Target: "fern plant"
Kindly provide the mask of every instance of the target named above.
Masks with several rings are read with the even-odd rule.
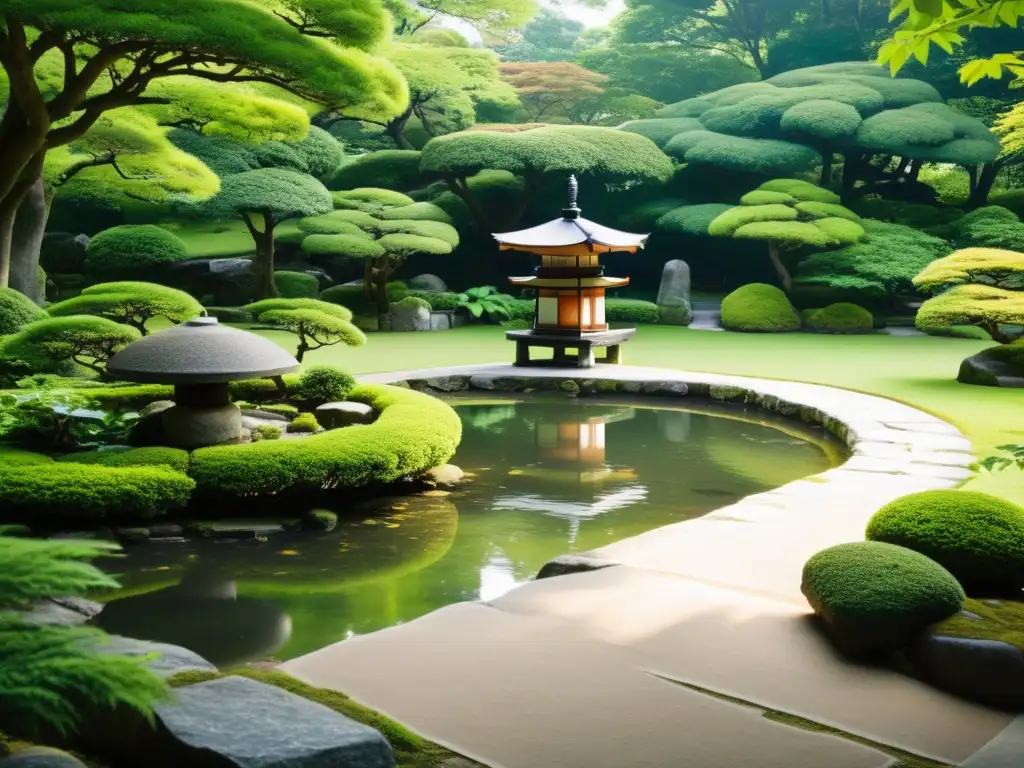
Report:
[[[480,319],[486,315],[489,320],[508,320],[511,316],[509,305],[514,299],[513,297],[499,292],[494,286],[473,287],[458,295],[458,306],[467,310],[473,318]]]
[[[979,462],[977,466],[988,471],[999,471],[1014,466],[1024,471],[1024,444],[1008,444],[1006,445],[997,446],[997,450],[1006,455],[990,456]]]
[[[72,734],[80,727],[84,708],[128,706],[152,722],[154,705],[168,695],[166,683],[144,665],[147,658],[132,658],[96,652],[95,646],[106,639],[106,634],[95,628],[40,625],[25,621],[21,612],[29,610],[42,599],[54,596],[81,596],[98,589],[117,588],[117,582],[91,564],[90,559],[116,551],[118,546],[98,541],[42,540],[4,536],[18,531],[0,526],[0,731],[17,738],[33,738],[46,733]]]

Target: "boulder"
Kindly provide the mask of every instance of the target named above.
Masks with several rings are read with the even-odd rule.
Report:
[[[390,745],[381,733],[319,704],[273,686],[240,676],[229,676],[176,689],[176,702],[157,706],[157,727],[151,730],[141,723],[128,734],[109,743],[109,748],[118,752],[108,756],[121,763],[136,764],[142,755],[150,768],[223,768],[227,766],[238,768],[328,768],[335,765],[353,768],[392,768],[396,763]]]
[[[656,301],[657,305],[665,307],[690,307],[690,270],[687,263],[678,259],[667,261],[664,267]]]
[[[102,609],[102,605],[83,598],[73,597],[57,597],[41,600],[32,611],[22,615],[23,619],[32,623],[51,626],[74,626],[84,623],[98,614]]]
[[[410,290],[421,291],[435,293],[443,293],[448,291],[447,285],[440,277],[428,273],[424,273],[405,281],[406,284]]]
[[[390,312],[390,322],[391,330],[397,332],[426,331],[431,330],[431,312],[426,302],[413,302],[407,299],[408,303],[399,302],[391,305]]]
[[[560,556],[545,564],[535,578],[538,580],[557,576],[598,570],[616,565],[616,563],[605,560],[596,556],[585,553],[578,554],[568,554]]]
[[[376,412],[368,404],[347,401],[327,403],[316,408],[314,414],[318,423],[325,429],[333,429],[358,424],[370,424],[376,419]]]
[[[662,325],[689,326],[693,320],[694,315],[691,307],[688,305],[668,306],[659,306],[659,312],[658,323]]]
[[[85,764],[70,754],[61,750],[45,747],[32,747],[0,760],[0,768],[86,768]]]
[[[94,647],[95,652],[114,654],[130,657],[154,657],[147,661],[147,666],[160,676],[167,678],[184,671],[216,671],[216,666],[192,651],[182,647],[164,643],[154,642],[116,635],[110,635],[107,642],[97,643]]]
[[[68,274],[81,274],[84,270],[85,255],[90,239],[87,235],[59,232],[46,233],[43,237],[40,253],[40,265],[47,273]]]
[[[175,406],[174,400],[159,400],[148,404],[139,410],[139,419],[145,419],[159,414]]]
[[[947,636],[933,633],[924,639],[913,649],[910,658],[916,674],[928,682],[953,694],[987,705],[1017,710],[1024,709],[1024,656],[1017,647],[1001,641]]]
[[[1024,387],[1024,339],[1011,344],[988,348],[962,361],[957,379],[961,383],[989,386],[1017,388]]]
[[[211,258],[191,259],[175,263],[168,268],[164,281],[171,286],[185,290],[195,296],[210,296],[214,299],[208,303],[224,306],[239,306],[247,303],[253,298],[252,279],[252,263],[250,258]]]
[[[465,477],[463,470],[455,465],[446,464],[429,469],[422,475],[422,479],[427,485],[444,489],[448,489],[456,487],[462,483]]]
[[[259,409],[242,409],[241,413],[243,417],[243,426],[245,426],[244,418],[248,418],[258,420],[262,422],[277,422],[279,426],[285,424],[291,421],[291,417],[283,414]]]

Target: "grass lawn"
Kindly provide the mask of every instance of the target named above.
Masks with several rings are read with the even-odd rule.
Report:
[[[885,335],[837,336],[810,334],[781,334],[763,335],[697,331],[673,327],[643,326],[623,349],[628,364],[819,383],[874,394],[905,402],[952,422],[972,440],[978,457],[990,455],[998,444],[1024,443],[1024,390],[1002,389],[959,384],[955,379],[960,360],[988,346],[992,342],[934,337],[896,337]],[[362,348],[335,346],[307,354],[305,364],[334,364],[356,373],[512,361],[514,349],[496,326],[472,326],[447,332],[423,333],[373,333]],[[1024,473],[1012,469],[972,479],[966,487],[1003,496],[1024,505]],[[280,345],[294,351],[294,337],[287,333],[268,332]]]
[[[189,258],[213,258],[246,257],[253,255],[255,251],[254,242],[244,223],[240,219],[227,221],[186,224],[172,231],[185,242]],[[276,229],[277,239],[293,236],[298,232],[295,221],[281,223]]]

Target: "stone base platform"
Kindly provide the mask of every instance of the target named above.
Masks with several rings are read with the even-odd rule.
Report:
[[[591,368],[595,363],[594,349],[602,347],[606,349],[605,357],[601,362],[616,364],[621,362],[620,345],[625,342],[635,333],[635,329],[617,329],[576,335],[564,334],[534,330],[506,331],[506,338],[516,342],[516,352],[515,365],[519,367],[531,366]],[[529,350],[533,347],[553,348],[555,356],[551,359],[531,360]],[[576,356],[570,356],[567,350],[576,350]]]

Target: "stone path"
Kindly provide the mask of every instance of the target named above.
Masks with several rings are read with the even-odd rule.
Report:
[[[625,381],[642,391],[680,392],[746,402],[827,425],[851,445],[851,458],[840,467],[743,500],[699,519],[663,527],[586,554],[605,568],[529,583],[492,602],[456,604],[401,626],[339,643],[282,665],[282,669],[312,683],[341,690],[462,754],[497,768],[734,768],[849,768],[893,765],[899,749],[944,765],[1002,768],[1023,737],[1011,716],[961,701],[897,673],[856,666],[838,657],[814,627],[799,588],[801,566],[811,554],[834,543],[862,539],[865,523],[879,506],[901,495],[923,489],[953,487],[970,475],[971,445],[954,427],[926,413],[889,400],[822,386],[652,369],[603,366],[588,371],[524,369],[496,365],[372,375],[362,380],[497,390],[516,377]],[[815,732],[821,725],[840,730],[842,734]]]

